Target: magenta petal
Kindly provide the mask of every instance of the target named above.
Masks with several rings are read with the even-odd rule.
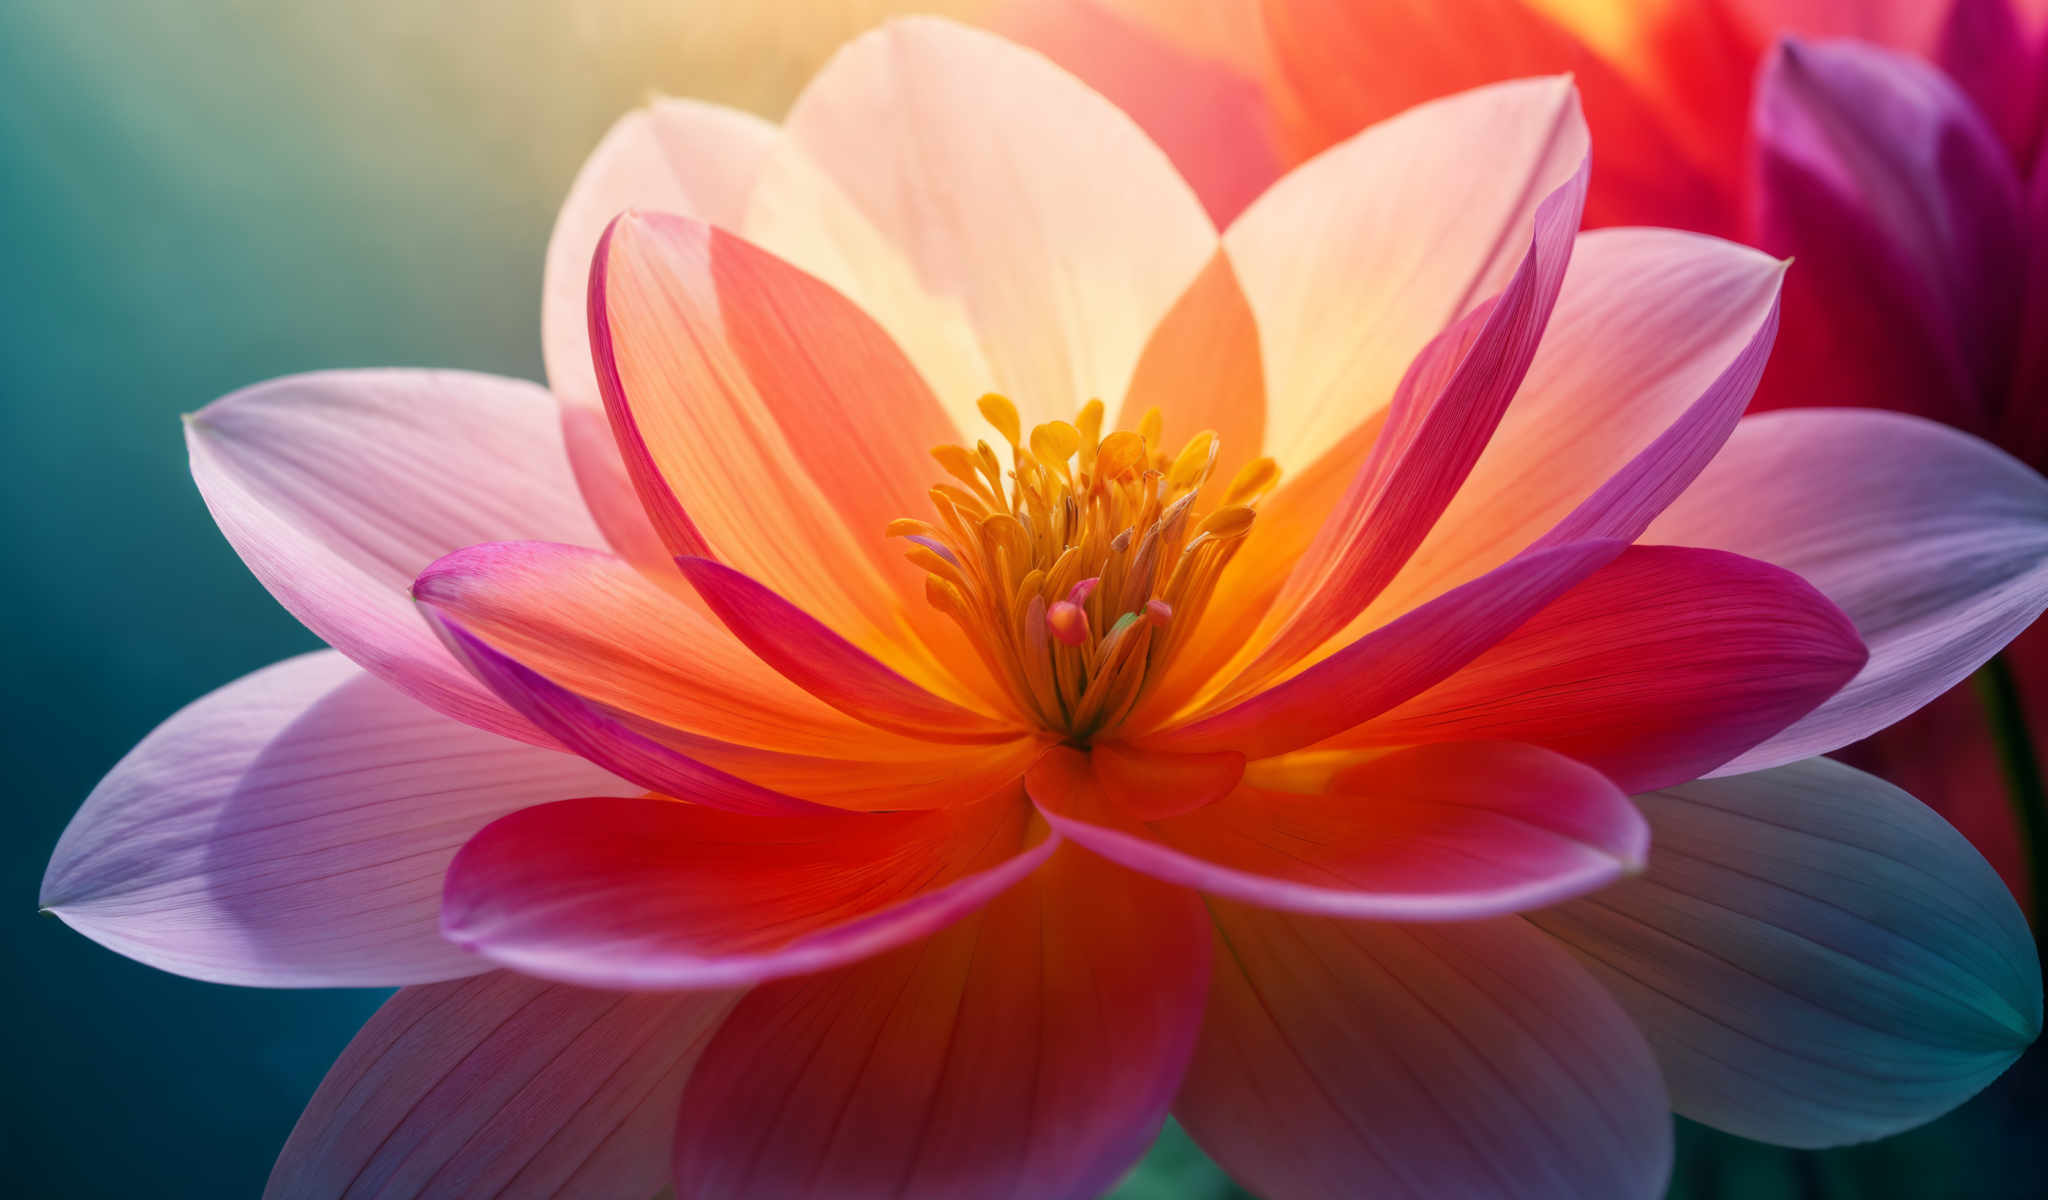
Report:
[[[1806,581],[1784,568],[1720,551],[1668,546],[1633,546],[1433,689],[1342,735],[1344,745],[1399,745],[1431,741],[1504,740],[1543,746],[1598,768],[1627,791],[1643,791],[1695,778],[1781,731],[1840,690],[1864,665],[1868,653],[1847,617]]]
[[[1275,609],[1290,614],[1245,672],[1250,683],[1262,681],[1334,636],[1371,603],[1423,541],[1478,461],[1528,370],[1561,288],[1585,200],[1589,166],[1582,161],[1578,170],[1537,207],[1526,253],[1506,287],[1456,322],[1421,351],[1392,400],[1385,425],[1370,456],[1288,580]]]
[[[300,1118],[271,1173],[265,1200],[306,1200],[313,1197],[648,1197],[666,1183],[675,1108],[692,1067],[734,1000],[730,994],[630,995],[583,990],[494,971],[470,980],[403,989],[376,1012],[336,1061]]]
[[[1650,1038],[1679,1113],[1748,1137],[1797,1146],[1826,1146],[1883,1137],[1926,1121],[1962,1102],[2004,1071],[2042,1030],[2042,983],[2032,935],[2003,883],[1960,835],[1926,807],[1884,782],[1827,759],[1814,759],[1765,772],[1693,783],[1639,798],[1653,830],[1652,858],[1644,875],[1530,917],[1580,955]]]
[[[2048,481],[1996,449],[1964,433],[1904,414],[1832,409],[1764,413],[1744,419],[1715,463],[1650,528],[1648,539],[1727,549],[1796,571],[1845,611],[1870,649],[1869,661],[1853,681],[1811,713],[1722,768],[1724,772],[1757,770],[1833,750],[1883,729],[1948,690],[1996,653],[2048,607]]]
[[[716,616],[764,662],[813,695],[850,716],[881,728],[933,741],[1000,741],[1018,736],[1020,730],[934,694],[908,680],[757,581],[713,559],[683,557],[676,562]]]
[[[626,784],[578,758],[503,739],[438,715],[327,651],[285,661],[224,687],[174,715],[121,760],[89,797],[58,842],[42,884],[41,904],[91,939],[152,966],[208,981],[265,986],[387,986],[460,977],[488,966],[440,936],[441,873],[464,839],[507,812],[571,795],[630,791]]]
[[[1583,894],[1639,866],[1647,852],[1648,829],[1627,796],[1597,771],[1536,747],[1497,744],[1448,744],[1404,750],[1373,759],[1343,773],[1324,794],[1300,795],[1245,786],[1191,813],[1145,822],[1126,818],[1081,754],[1054,752],[1026,776],[1029,792],[1056,831],[1102,856],[1169,882],[1263,907],[1363,919],[1415,921],[1465,920],[1519,911]]]
[[[2020,182],[2003,145],[1964,94],[1939,70],[1909,56],[1854,42],[1805,43],[1787,40],[1767,65],[1756,92],[1758,244],[1773,253],[1795,257],[1786,292],[1788,338],[1764,383],[1772,406],[1830,403],[1882,404],[1986,434],[2009,373],[2022,292],[2025,249]]]
[[[900,1197],[917,1200],[996,1196],[1075,1200],[1101,1195],[1145,1152],[1178,1088],[1202,1018],[1211,944],[1197,898],[1067,848],[988,907],[924,942],[842,970],[768,984],[747,995],[713,1040],[684,1094],[676,1137],[677,1193],[698,1200],[753,1200],[757,1197]]]
[[[460,661],[507,703],[574,752],[651,791],[728,811],[766,815],[796,815],[829,811],[817,805],[767,789],[690,758],[635,731],[616,718],[487,645],[448,618],[433,614],[429,618]]]
[[[1672,1127],[1655,1062],[1639,1031],[1599,984],[1538,932],[1515,918],[1425,926],[1349,921],[1267,912],[1212,900],[1219,935],[1214,974],[1200,1044],[1174,1111],[1196,1140],[1236,1179],[1268,1200],[1319,1200],[1336,1196],[1645,1198],[1661,1195],[1672,1163]]]
[[[1622,542],[1594,541],[1529,552],[1405,614],[1291,677],[1223,711],[1140,740],[1149,749],[1202,751],[1235,750],[1255,759],[1282,753],[1324,740],[1381,713],[1448,677],[1559,596],[1623,552]]]
[[[592,986],[643,989],[729,987],[841,965],[927,936],[971,912],[1036,869],[1058,844],[1012,795],[959,808],[905,813],[823,813],[807,816],[755,816],[654,797],[573,800],[523,810],[485,828],[465,845],[447,872],[442,927],[450,938],[500,963],[536,975]]]

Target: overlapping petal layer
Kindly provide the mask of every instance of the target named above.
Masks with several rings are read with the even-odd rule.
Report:
[[[933,934],[1032,871],[1056,845],[1014,797],[919,813],[824,813],[769,816],[718,810],[665,797],[577,799],[528,808],[495,822],[471,840],[448,868],[442,927],[457,942],[524,972],[592,986],[628,989],[725,987],[825,969]]]
[[[1646,874],[1530,918],[1579,953],[1648,1034],[1679,1112],[1730,1131],[1783,1144],[1819,1147],[1882,1136],[1930,1119],[1972,1095],[2007,1067],[2042,1028],[2041,976],[2026,922],[1994,872],[1950,826],[1906,794],[1848,767],[1818,758],[1772,771],[1694,783],[1639,798],[1654,835]]]
[[[442,876],[458,847],[475,832],[508,812],[572,795],[631,791],[625,782],[576,757],[523,745],[441,717],[328,651],[280,662],[203,698],[165,722],[114,768],[77,813],[53,854],[42,885],[41,904],[92,939],[153,966],[210,981],[265,986],[387,986],[453,978],[482,971],[488,964],[445,940],[440,933]]]
[[[1705,474],[1647,531],[1646,539],[1724,548],[1796,571],[1847,612],[1870,649],[1870,661],[1852,682],[1808,716],[1726,767],[1735,772],[1777,765],[1841,747],[1890,725],[1963,679],[2036,618],[2048,603],[2048,482],[1995,448],[1957,431],[1900,414],[1833,410],[1775,412],[1746,418]]]
[[[1082,1198],[1100,1194],[1142,1154],[1174,1098],[1201,1023],[1209,970],[1208,924],[1195,897],[1068,848],[982,910],[923,942],[841,970],[766,985],[747,995],[714,1039],[683,1097],[676,1144],[677,1188],[695,1197],[892,1195],[943,1198],[969,1194]]]
[[[474,543],[513,538],[549,539],[589,546],[604,544],[577,491],[565,458],[555,403],[544,390],[523,382],[450,371],[387,370],[321,373],[283,378],[226,397],[187,420],[187,439],[194,479],[223,532],[271,593],[314,632],[379,677],[441,712],[488,730],[539,743],[546,739],[463,672],[414,613],[406,594],[414,575],[441,555]]]
[[[1060,750],[1034,766],[1026,781],[1031,797],[1061,834],[1111,860],[1184,886],[1270,908],[1378,920],[1464,920],[1534,907],[1594,889],[1639,866],[1646,852],[1648,830],[1625,794],[1594,770],[1538,748],[1503,744],[1448,744],[1370,756],[1339,774],[1324,792],[1297,794],[1247,786],[1187,812],[1148,821],[1119,804],[1113,782],[1102,777],[1101,750],[1089,756]]]
[[[797,99],[754,189],[742,232],[751,240],[838,288],[890,332],[964,429],[976,426],[974,399],[992,389],[1014,398],[1028,426],[1067,415],[1086,398],[1122,396],[1152,329],[1215,250],[1215,232],[1197,200],[1161,151],[1116,106],[1043,58],[1008,41],[942,21],[913,19],[892,23],[844,47]]]
[[[735,999],[729,992],[630,994],[590,991],[495,971],[468,980],[405,989],[378,1010],[338,1059],[305,1110],[270,1175],[266,1200],[342,1197],[655,1195],[669,1182],[674,1110],[689,1074]]]
[[[1214,900],[1218,946],[1202,1037],[1174,1112],[1197,1141],[1236,1178],[1274,1200],[1356,1194],[1424,1198],[1446,1195],[1631,1197],[1657,1194],[1670,1167],[1672,1132],[1657,1068],[1640,1034],[1594,979],[1514,919],[1423,927],[1271,913]]]

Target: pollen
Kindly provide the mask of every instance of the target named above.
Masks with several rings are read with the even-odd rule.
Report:
[[[1248,463],[1221,489],[1208,487],[1222,448],[1214,431],[1198,432],[1170,454],[1161,441],[1165,423],[1158,409],[1147,410],[1134,429],[1102,433],[1104,405],[1093,399],[1069,421],[1051,421],[1026,431],[1009,399],[989,393],[977,405],[1007,453],[999,453],[988,441],[935,447],[932,456],[948,478],[930,490],[936,520],[897,519],[886,532],[906,540],[908,558],[927,573],[926,597],[960,627],[991,673],[1021,710],[1079,745],[1123,722],[1187,643],[1222,573],[1252,528],[1255,504],[1279,481],[1278,467],[1267,457]]]

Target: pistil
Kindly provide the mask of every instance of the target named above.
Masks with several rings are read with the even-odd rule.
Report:
[[[1078,745],[1122,722],[1186,643],[1221,575],[1252,526],[1255,505],[1279,480],[1273,460],[1261,458],[1241,468],[1211,508],[1201,502],[1221,449],[1214,431],[1198,432],[1170,456],[1162,448],[1163,419],[1158,409],[1147,410],[1134,429],[1101,434],[1104,406],[1093,399],[1070,421],[1052,421],[1024,431],[1015,407],[1001,395],[983,396],[979,408],[1008,450],[1008,470],[988,440],[974,446],[940,445],[931,453],[949,478],[930,490],[937,521],[903,518],[889,524],[888,533],[906,539],[908,558],[927,572],[927,599],[959,625],[989,669],[1021,709]]]

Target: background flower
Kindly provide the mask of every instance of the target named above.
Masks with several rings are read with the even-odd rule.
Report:
[[[1800,261],[1787,284],[1785,328],[1755,403],[1758,408],[1849,404],[1920,413],[1990,439],[2037,468],[2048,465],[2048,352],[2048,175],[2038,168],[2041,125],[2048,112],[2048,14],[2033,0],[1454,0],[1439,3],[1327,0],[1222,0],[1196,21],[1155,0],[1054,0],[1005,6],[999,20],[1123,101],[1172,152],[1218,214],[1234,213],[1284,169],[1367,124],[1433,95],[1510,75],[1572,70],[1602,151],[1587,203],[1587,223],[1684,227],[1745,241]],[[1910,788],[1972,836],[2025,902],[2032,902],[2023,854],[1982,703],[1966,685],[1850,756]],[[2030,634],[2009,653],[2037,743],[2048,730],[2048,633]]]

